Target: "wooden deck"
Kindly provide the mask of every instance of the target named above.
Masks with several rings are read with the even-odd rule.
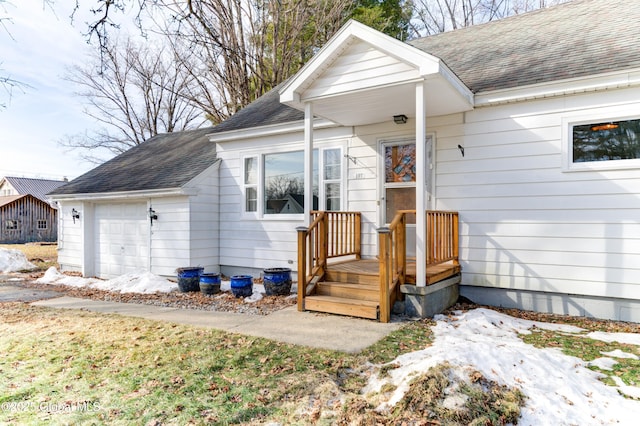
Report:
[[[331,264],[327,268],[335,273],[341,273],[348,277],[356,277],[362,274],[373,275],[378,275],[379,271],[379,261],[376,259],[371,259],[367,260],[353,260]],[[428,265],[426,269],[426,284],[430,285],[460,273],[460,265],[449,262],[447,263],[432,265]],[[406,283],[411,284],[416,284],[416,268],[414,259],[407,259],[407,270]]]
[[[369,260],[354,260],[332,263],[328,264],[324,279],[317,284],[315,293],[306,297],[304,306],[305,310],[338,314],[371,319],[379,319],[380,311],[380,287],[379,268],[380,262],[376,259]],[[434,265],[427,267],[427,284],[432,284],[460,273],[460,266],[450,263],[446,264]],[[407,265],[407,284],[415,283],[415,262],[409,261]]]
[[[361,212],[337,212],[313,211],[310,227],[298,227],[298,287],[297,304],[300,311],[307,310],[376,319],[382,322],[389,322],[394,303],[404,298],[400,285],[416,283],[416,259],[407,258],[406,247],[406,232],[407,216],[415,214],[415,210],[398,210],[389,226],[378,228],[378,259],[361,260]],[[425,278],[427,286],[461,273],[458,258],[458,212],[426,211],[427,239],[424,244],[427,249]],[[354,259],[349,261],[338,261],[347,258]]]

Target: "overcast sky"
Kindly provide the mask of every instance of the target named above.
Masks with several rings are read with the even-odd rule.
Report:
[[[77,29],[71,26],[69,16],[73,2],[68,0],[58,1],[56,11],[44,10],[42,0],[9,0],[9,4],[4,3],[5,12],[13,21],[5,25],[7,32],[0,28],[0,74],[31,85],[23,91],[15,90],[9,100],[4,90],[0,95],[0,103],[7,104],[5,109],[0,110],[0,176],[38,177],[52,179],[75,178],[95,166],[82,160],[76,152],[68,152],[57,143],[64,135],[83,133],[94,124],[82,113],[81,99],[74,95],[74,86],[62,79],[66,68],[75,63],[80,63],[87,59],[86,53],[89,49],[82,35],[82,22],[77,22]]]

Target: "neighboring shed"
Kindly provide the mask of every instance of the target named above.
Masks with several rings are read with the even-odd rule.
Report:
[[[0,243],[7,244],[19,244],[31,242],[53,242],[57,240],[57,226],[56,215],[57,211],[44,201],[31,195],[0,196]]]
[[[68,180],[56,180],[33,178],[16,177],[6,176],[0,182],[0,196],[23,195],[29,194],[45,202],[49,202],[47,194],[68,183]],[[56,208],[56,206],[52,203],[52,207]]]

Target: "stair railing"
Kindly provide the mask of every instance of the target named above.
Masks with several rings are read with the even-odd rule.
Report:
[[[448,262],[452,262],[457,266],[459,263],[459,216],[458,212],[448,211],[434,211],[430,210],[426,212],[427,254],[427,266],[435,265]]]
[[[379,318],[380,322],[389,322],[392,306],[396,299],[397,292],[400,285],[405,283],[406,275],[406,227],[408,214],[415,214],[415,210],[402,210],[397,212],[394,218],[388,227],[383,227],[378,229],[379,239],[379,255],[380,291]]]
[[[312,222],[309,227],[297,227],[298,237],[298,293],[297,302],[299,311],[304,311],[304,300],[306,296],[313,293],[315,286],[325,275],[327,259],[352,255],[359,259],[361,255],[361,212],[312,211]]]

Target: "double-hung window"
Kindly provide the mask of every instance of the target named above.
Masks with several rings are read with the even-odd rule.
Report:
[[[323,193],[324,209],[330,211],[338,211],[341,209],[342,189],[342,156],[340,148],[323,149]]]
[[[245,204],[244,209],[245,212],[257,212],[258,206],[258,159],[257,155],[252,157],[245,157],[244,162],[243,175]]]

